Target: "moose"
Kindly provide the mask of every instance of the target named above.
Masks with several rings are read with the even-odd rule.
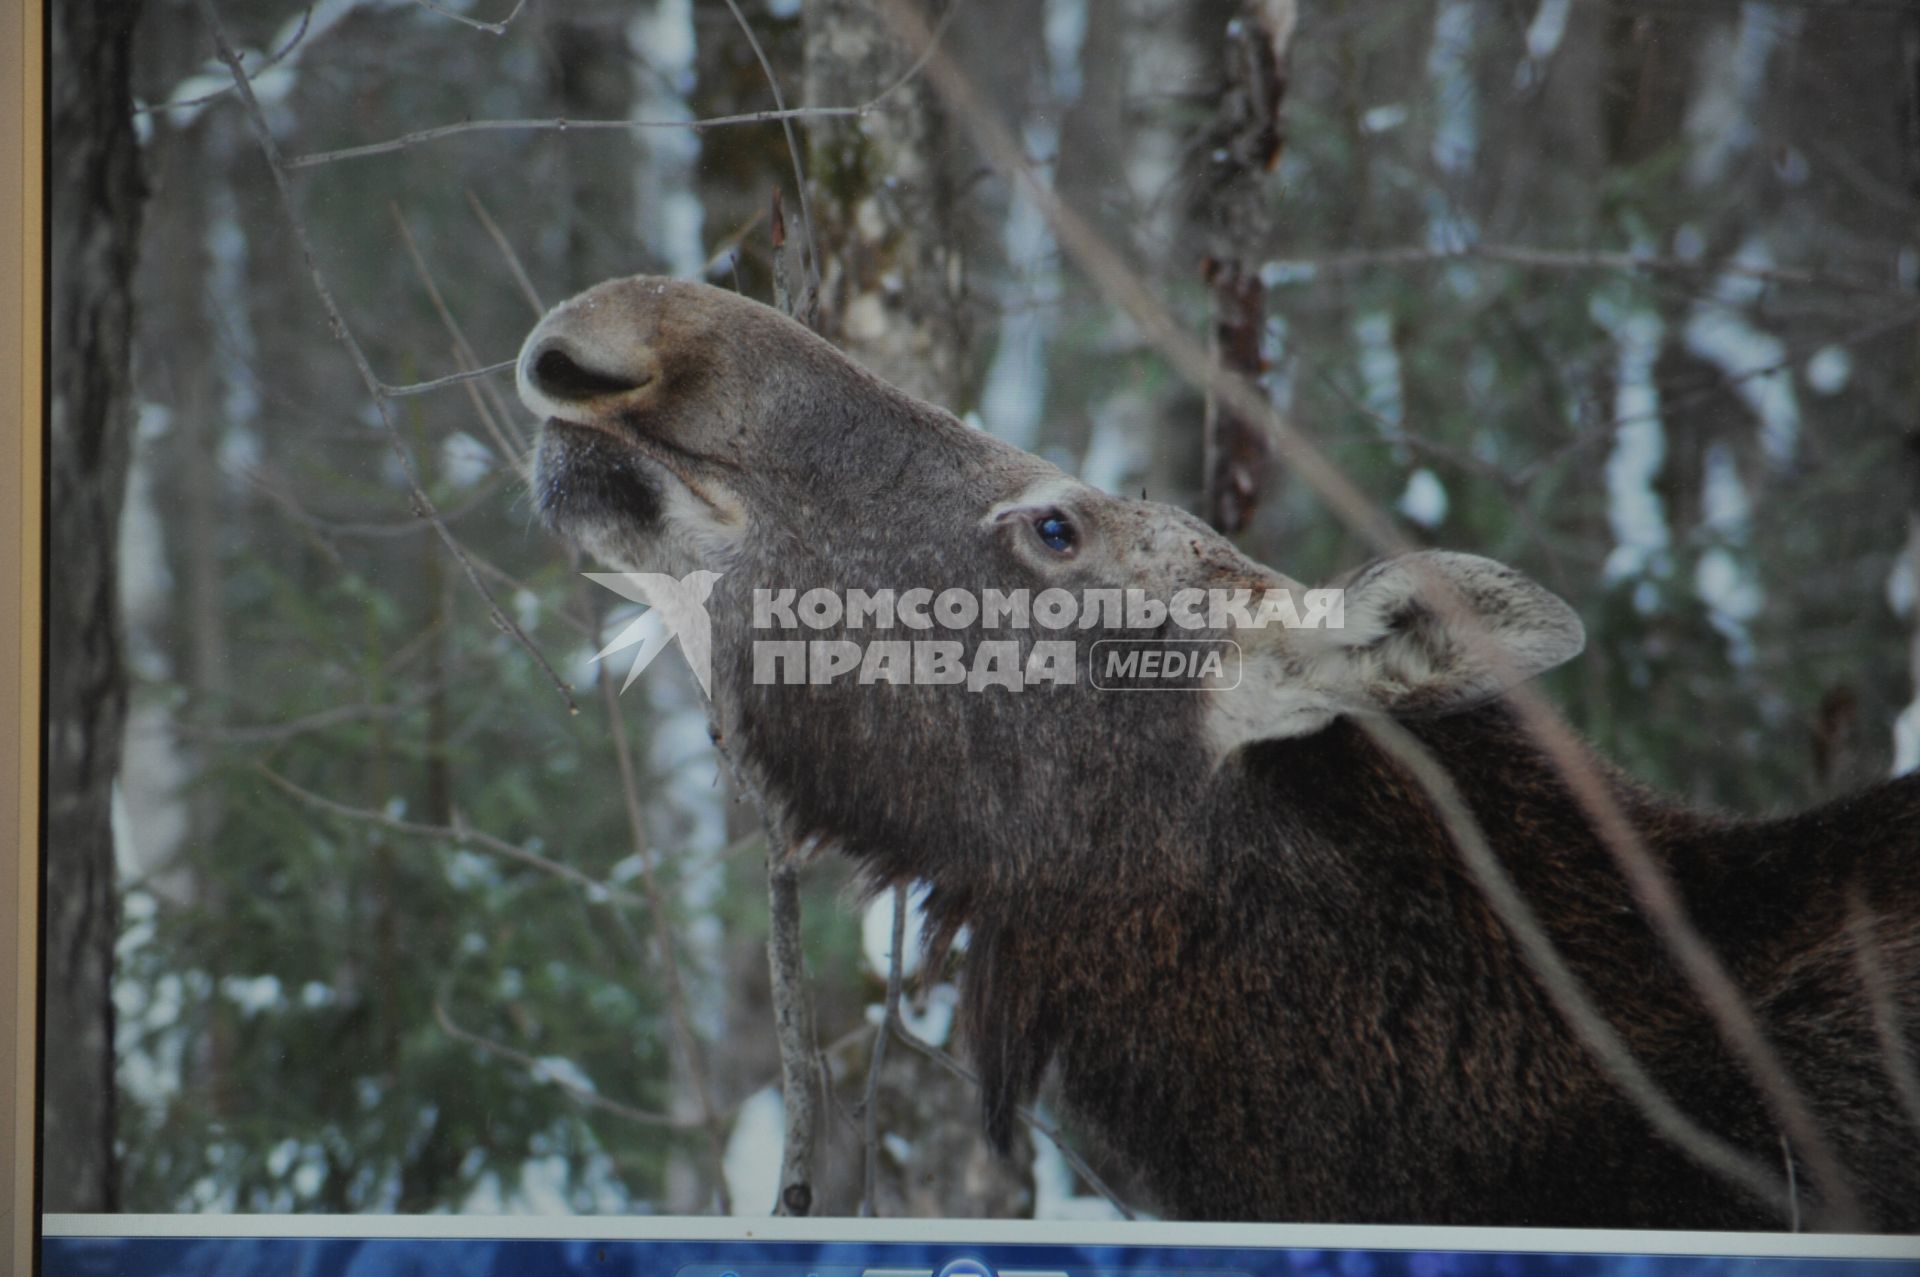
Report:
[[[942,954],[964,927],[960,1034],[979,1076],[985,1130],[1004,1145],[1020,1104],[1047,1081],[1063,1109],[1174,1218],[1780,1230],[1833,1206],[1633,896],[1616,858],[1506,694],[1582,652],[1585,632],[1571,607],[1512,568],[1472,555],[1423,550],[1370,563],[1343,579],[1343,625],[1240,630],[1234,679],[1127,692],[1084,675],[1103,640],[1141,638],[1114,608],[1016,640],[1027,657],[1045,640],[1070,643],[1082,675],[1027,683],[798,677],[755,654],[773,599],[795,589],[1128,592],[1163,602],[1183,590],[1298,590],[1179,508],[1106,494],[884,382],[772,307],[702,284],[638,276],[599,285],[552,310],[527,337],[516,370],[521,399],[543,422],[532,495],[550,526],[613,568],[709,579],[715,729],[791,835],[852,856],[874,889],[925,883],[930,948]],[[1718,956],[1840,1161],[1856,1227],[1920,1231],[1920,1115],[1910,1093],[1920,1046],[1920,774],[1785,819],[1735,819],[1685,808],[1588,753],[1583,759],[1676,889],[1692,926]],[[1470,873],[1438,799],[1367,725],[1396,723],[1435,760],[1549,941],[1653,1082],[1695,1123],[1794,1185],[1790,1207],[1716,1172],[1658,1127],[1585,1045]],[[910,633],[976,655],[993,633],[947,614]],[[807,640],[863,640],[854,615],[824,616]],[[1458,606],[1432,605],[1435,579]]]

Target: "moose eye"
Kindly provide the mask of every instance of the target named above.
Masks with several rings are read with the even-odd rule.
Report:
[[[1077,543],[1077,535],[1072,524],[1058,512],[1049,512],[1036,518],[1033,525],[1037,536],[1048,549],[1063,555],[1072,553]]]

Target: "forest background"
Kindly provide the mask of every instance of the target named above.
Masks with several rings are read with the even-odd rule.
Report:
[[[54,324],[49,868],[49,1039],[73,1044],[48,1070],[48,1209],[764,1213],[776,1206],[786,1109],[770,999],[765,837],[708,741],[704,702],[681,666],[663,661],[620,699],[592,657],[634,614],[536,521],[522,474],[532,433],[505,366],[542,308],[607,277],[657,271],[785,300],[876,371],[1100,486],[1188,505],[1296,579],[1324,580],[1368,555],[1253,426],[1207,404],[1102,273],[1061,241],[1051,200],[1074,210],[1172,321],[1260,389],[1415,539],[1513,562],[1580,609],[1590,650],[1547,685],[1577,727],[1638,777],[1695,801],[1751,813],[1792,808],[1920,763],[1920,14],[1876,0],[1345,0],[950,0],[917,13],[936,39],[919,45],[859,0],[403,0],[63,2],[53,13]],[[811,1211],[954,1215],[1114,1215],[1133,1187],[1043,1103],[1008,1163],[984,1149],[968,1082],[951,1068],[952,973],[905,970],[897,1023],[927,1049],[884,1052],[894,900],[854,908],[845,866],[827,858],[800,873],[805,979],[822,1073]],[[1019,145],[1027,187],[979,145],[980,124],[935,91],[929,65],[954,69]],[[217,51],[210,13],[249,79],[250,106]]]

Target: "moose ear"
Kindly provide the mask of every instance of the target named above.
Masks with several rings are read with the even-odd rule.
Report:
[[[1333,583],[1343,594],[1336,624],[1310,629],[1266,630],[1247,648],[1242,686],[1219,691],[1210,727],[1222,754],[1246,741],[1308,734],[1345,712],[1378,713],[1400,716],[1441,715],[1473,707],[1580,654],[1586,640],[1578,615],[1561,599],[1511,567],[1473,555],[1425,550],[1374,562]]]

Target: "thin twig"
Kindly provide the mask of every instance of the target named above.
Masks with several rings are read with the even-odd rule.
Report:
[[[702,279],[709,278],[723,261],[731,260],[737,291],[738,253],[747,238],[767,216],[767,211],[764,207],[751,215],[744,223],[720,239],[702,266],[700,273]]]
[[[469,371],[480,370],[481,362],[443,296],[419,246],[397,205],[390,203],[390,211],[419,279],[454,346],[457,359],[468,366]],[[520,431],[512,413],[491,381],[485,381],[485,392],[494,398],[498,419],[489,418],[489,424],[502,432],[496,439],[497,444],[506,449],[508,460],[525,474],[529,469],[527,460],[528,442]]]
[[[482,393],[480,382],[468,381],[463,385],[471,407],[487,433],[504,451],[503,455],[511,457],[511,450],[506,442],[507,434],[499,416],[489,404],[487,396]],[[524,482],[529,478],[530,455],[511,463],[513,473]]]
[[[435,1019],[448,1035],[493,1055],[519,1065],[542,1081],[551,1082],[588,1107],[609,1112],[647,1126],[677,1130],[696,1130],[701,1120],[644,1110],[610,1099],[593,1090],[578,1085],[555,1073],[539,1059],[453,1022],[442,999],[435,998]],[[857,1026],[823,1049],[829,1055],[843,1051],[865,1035],[865,1026]],[[741,1099],[728,1107],[724,1115],[734,1117],[746,1101],[767,1088],[771,1081],[747,1090]]]
[[[434,1005],[435,1018],[441,1029],[451,1037],[518,1065],[540,1080],[555,1085],[586,1107],[608,1112],[637,1123],[651,1127],[684,1130],[698,1128],[701,1119],[679,1118],[667,1114],[640,1109],[606,1097],[594,1089],[581,1086],[552,1070],[538,1058],[465,1028],[454,1022],[440,999],[436,999]]]
[[[541,594],[525,581],[501,568],[484,557],[468,550],[470,557],[481,574],[501,585],[518,592],[524,592],[537,598]],[[545,607],[572,630],[586,639],[595,640],[597,646],[600,639],[600,627],[595,620],[559,603]]]
[[[517,0],[512,9],[504,18],[496,22],[488,22],[476,19],[445,7],[433,0],[413,0],[421,8],[469,27],[495,35],[504,35],[508,27],[519,15],[525,7],[526,0]]]
[[[381,383],[380,392],[391,399],[420,395],[464,383],[478,381],[500,373],[515,371],[516,360],[506,360],[480,367],[472,368],[423,382],[395,385]]]
[[[1913,1132],[1920,1137],[1920,1071],[1908,1047],[1892,985],[1881,959],[1873,919],[1857,886],[1848,893],[1849,930],[1858,974],[1870,1007],[1884,1066]]]
[[[1831,1227],[1841,1231],[1857,1231],[1865,1217],[1835,1149],[1815,1121],[1812,1110],[1721,960],[1691,922],[1671,876],[1651,854],[1609,785],[1588,760],[1576,735],[1534,686],[1522,684],[1506,694],[1524,730],[1543,751],[1567,785],[1585,817],[1625,877],[1634,900],[1708,1012],[1719,1035],[1754,1080],[1774,1118],[1805,1161]]]
[[[1780,1138],[1783,1159],[1786,1171],[1786,1180],[1789,1205],[1789,1232],[1800,1233],[1802,1226],[1797,1180],[1797,1172],[1794,1162],[1791,1145],[1783,1133]]]
[[[309,532],[324,536],[323,552],[344,575],[352,571],[329,539],[335,537],[378,538],[396,538],[416,535],[428,526],[424,517],[415,514],[403,519],[384,521],[347,519],[314,513],[306,508],[288,489],[259,467],[252,467],[242,471],[242,477],[255,489],[265,495],[288,516]],[[506,472],[497,470],[475,487],[465,502],[441,512],[442,520],[451,526],[485,506],[497,493]]]
[[[1137,1219],[1136,1214],[1071,1146],[1059,1128],[1028,1105],[1022,1103],[1015,1106],[1016,1113],[1031,1129],[1051,1142],[1082,1179],[1112,1205],[1127,1220]],[[981,1086],[979,1076],[951,1054],[914,1034],[901,1022],[895,1022],[892,1033],[898,1041],[977,1089]]]
[[[879,1094],[887,1044],[898,1019],[903,977],[902,955],[905,943],[908,892],[905,884],[898,884],[892,894],[893,917],[886,992],[882,1020],[875,1033],[865,1089],[862,1111],[866,1157],[861,1218],[877,1215],[877,1189],[879,1145]]]
[[[644,120],[622,119],[570,120],[563,117],[469,120],[418,130],[379,142],[292,157],[283,161],[289,171],[396,152],[429,142],[473,132],[498,132],[686,129],[700,130],[798,120],[862,118],[881,108],[891,96],[922,71],[938,48],[937,38],[926,43],[918,57],[882,91],[863,103],[847,106],[811,106],[741,113],[690,120]],[[941,19],[941,32],[959,7],[956,3]]]
[[[283,47],[267,58],[248,79],[256,79],[285,59],[304,38],[310,26],[314,5],[310,3],[302,13],[298,27]],[[202,95],[187,99],[137,107],[135,115],[148,114],[199,106],[219,99],[233,92],[232,85]]]
[[[705,1054],[693,1026],[682,981],[673,924],[654,867],[625,723],[614,681],[605,670],[598,679],[615,748],[617,769],[635,857],[640,861],[644,897],[652,922],[658,962],[671,1016],[708,1136],[721,1214],[732,1213],[724,1166],[726,1131],[711,1090]]]
[[[466,193],[470,207],[502,255],[517,284],[532,308],[536,319],[544,315],[546,308],[528,273],[513,247],[476,193],[469,189]]]
[[[283,211],[335,336],[347,350],[379,414],[390,446],[400,465],[415,506],[427,518],[482,600],[494,625],[511,637],[537,664],[573,714],[580,712],[568,687],[517,624],[497,604],[458,543],[445,526],[420,481],[417,469],[391,415],[389,403],[362,347],[352,333],[319,266],[318,260],[286,175],[285,166],[262,109],[233,50],[211,0],[197,0],[218,55],[228,68],[274,182]]]
[[[1109,301],[1126,312],[1144,336],[1182,378],[1250,420],[1267,424],[1282,463],[1313,487],[1338,518],[1377,551],[1394,556],[1417,548],[1362,490],[1274,408],[1267,396],[1245,379],[1215,368],[1207,353],[1125,260],[1033,170],[1022,148],[949,57],[934,56],[925,71],[956,115],[966,120],[988,161],[1033,202],[1061,246]],[[1850,1226],[1862,1216],[1834,1150],[1723,966],[1689,921],[1669,876],[1651,855],[1614,794],[1560,717],[1532,687],[1521,685],[1508,694],[1521,725],[1567,783],[1572,796],[1629,883],[1633,897],[1705,1006],[1718,1032],[1755,1081],[1777,1121],[1803,1155],[1836,1227]],[[1466,638],[1484,649],[1494,645],[1459,599],[1429,598]],[[929,34],[919,14],[900,0],[882,0],[883,9],[910,44],[927,42]]]
[[[1872,294],[1910,299],[1911,293],[1896,286],[1848,276],[1803,269],[1754,266],[1733,262],[1689,259],[1635,252],[1566,250],[1526,245],[1477,244],[1458,247],[1393,246],[1333,253],[1314,257],[1275,259],[1265,264],[1279,274],[1278,284],[1303,281],[1323,272],[1343,272],[1388,266],[1429,265],[1478,260],[1536,270],[1631,273],[1694,276],[1727,276],[1786,286]]]
[[[1661,420],[1676,410],[1715,396],[1727,389],[1788,370],[1809,352],[1806,348],[1789,351],[1778,359],[1733,373],[1724,372],[1704,386],[1661,393],[1658,407],[1643,413],[1614,417],[1600,432],[1604,436],[1628,425]],[[1909,307],[1878,316],[1866,323],[1832,338],[1808,344],[1818,348],[1855,346],[1920,321],[1920,307]]]
[[[398,718],[420,709],[427,699],[441,689],[434,685],[412,687],[407,698],[392,704],[369,703],[337,706],[271,724],[198,724],[175,720],[168,723],[172,734],[180,740],[203,741],[230,746],[251,746],[275,744],[302,736],[365,720]]]
[[[818,248],[815,239],[814,222],[802,158],[791,117],[786,115],[783,95],[772,65],[751,26],[735,0],[725,0],[760,64],[774,99],[776,110],[782,113],[781,122],[794,171],[807,250],[807,276],[812,299],[818,299],[821,287]],[[810,299],[805,308],[815,303]]]
[[[409,836],[450,843],[480,851],[550,874],[586,891],[590,900],[635,907],[646,902],[620,887],[485,832],[467,826],[456,817],[453,825],[437,825],[404,820],[376,810],[354,807],[315,793],[261,764],[254,764],[254,769],[280,789],[304,803],[329,814]]]
[[[1501,864],[1453,780],[1423,742],[1397,723],[1382,716],[1356,716],[1354,721],[1409,772],[1434,805],[1479,890],[1519,946],[1531,970],[1586,1049],[1657,1130],[1695,1160],[1749,1190],[1763,1200],[1785,1208],[1787,1195],[1780,1180],[1755,1160],[1688,1118],[1651,1077],[1593,1001]]]
[[[942,45],[946,32],[964,5],[964,0],[951,0],[938,18],[920,52],[906,68],[871,100],[870,106],[880,103],[918,76]]]
[[[770,197],[770,233],[772,264],[771,268],[775,308],[790,317],[799,318],[795,314],[794,297],[789,280],[786,230],[781,191],[776,184]]]
[[[291,157],[284,162],[291,171],[403,151],[427,143],[471,133],[506,132],[529,132],[640,131],[658,129],[704,129],[767,123],[792,119],[857,118],[871,111],[870,105],[840,107],[810,107],[751,112],[693,120],[569,119],[560,117],[468,120],[417,130],[381,141]]]

